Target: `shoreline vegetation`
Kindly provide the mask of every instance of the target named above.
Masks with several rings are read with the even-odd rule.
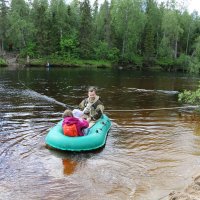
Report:
[[[5,59],[1,58],[0,59],[0,67],[7,67],[8,65],[7,61]]]
[[[56,67],[54,68],[61,67],[70,67],[74,68],[79,67],[88,67],[107,68],[112,68],[127,69],[145,71],[151,70],[152,71],[183,71],[185,70],[180,67],[175,67],[170,66],[166,67],[167,66],[161,66],[157,65],[153,67],[145,67],[141,65],[130,63],[117,62],[113,62],[108,60],[104,60],[76,59],[68,59],[64,57],[58,57],[52,58],[47,57],[30,59],[22,59],[24,58],[19,59],[19,63],[24,66],[29,67]]]
[[[192,182],[185,187],[182,191],[175,191],[171,192],[168,196],[168,200],[199,200],[200,198],[200,172],[199,174],[194,176]]]
[[[200,26],[200,17],[197,12],[189,13],[185,4],[180,6],[178,1],[170,0],[165,3],[157,0],[114,0],[110,1],[106,0],[100,4],[98,0],[95,0],[93,4],[88,0],[79,1],[73,0],[69,2],[62,0],[47,1],[49,0],[38,1],[12,0],[8,5],[7,0],[3,0],[0,4],[0,39],[1,43],[0,48],[0,57],[4,60],[4,52],[18,52],[18,61],[25,59],[29,56],[31,60],[25,66],[46,66],[47,62],[52,66],[59,67],[96,66],[94,67],[118,67],[126,69],[147,70],[160,70],[174,72],[200,73],[200,38],[199,34]],[[2,60],[0,63],[1,67],[6,65]]]
[[[100,68],[105,68],[112,67],[112,63],[108,61],[100,60],[99,61],[93,60],[82,60],[74,59],[70,60],[60,57],[56,57],[58,58],[52,58],[54,59],[48,58],[32,59],[31,58],[29,62],[22,60],[20,61],[27,67],[63,67],[75,67],[73,68],[80,67],[88,67],[88,66]]]
[[[10,65],[16,65],[28,67],[52,67],[56,68],[61,67],[70,67],[74,68],[81,67],[87,67],[108,68],[112,68],[127,69],[145,71],[157,71],[178,72],[188,72],[186,68],[175,61],[170,61],[166,59],[164,60],[159,60],[155,62],[154,66],[145,66],[145,64],[140,62],[140,63],[115,62],[107,60],[81,59],[69,59],[65,57],[59,56],[44,56],[40,58],[32,58],[32,60],[29,56],[25,57],[27,58],[19,57],[20,53],[16,54],[16,52],[15,52],[13,57],[7,57],[5,51],[5,56],[3,56],[0,60],[0,67],[7,67]],[[12,59],[12,62],[8,61]]]

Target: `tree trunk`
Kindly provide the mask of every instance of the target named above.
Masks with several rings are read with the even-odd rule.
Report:
[[[178,43],[178,39],[176,37],[175,43],[174,56],[175,60],[177,57],[177,49]]]
[[[21,30],[22,36],[22,42],[23,46],[26,46],[26,43],[24,35],[24,30],[23,29]]]
[[[4,52],[4,48],[3,39],[1,39],[1,52],[3,53]]]
[[[122,59],[124,57],[125,49],[125,36],[123,40],[122,53]]]
[[[60,38],[61,40],[63,36],[63,32],[61,27],[60,32]]]
[[[158,40],[159,34],[157,30],[156,37],[156,59],[158,55],[158,48],[159,50],[158,46],[159,46]]]
[[[124,34],[123,40],[122,53],[122,57],[124,57],[126,45],[126,42],[128,30],[128,23],[127,25],[128,19],[128,12],[126,9],[125,23],[124,21],[125,25],[125,29],[126,27]]]
[[[185,53],[187,56],[188,52],[189,41],[191,28],[189,26],[189,29],[187,37],[187,41]]]

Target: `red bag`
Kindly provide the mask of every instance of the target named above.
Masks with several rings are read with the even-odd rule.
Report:
[[[78,132],[75,124],[71,125],[68,125],[64,124],[63,127],[63,131],[64,135],[72,137],[74,137],[78,136]]]

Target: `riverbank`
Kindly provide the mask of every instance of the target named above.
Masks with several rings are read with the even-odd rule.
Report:
[[[200,174],[196,176],[195,175],[195,179],[194,177],[192,183],[187,186],[183,191],[174,191],[169,194],[168,200],[200,200]]]
[[[26,58],[21,58],[19,57],[19,53],[15,52],[11,53],[7,52],[6,51],[3,57],[4,58],[0,58],[0,67],[6,67],[10,65],[17,65],[29,67],[74,67],[89,67],[106,68],[113,67],[115,64],[113,62],[105,60],[89,60],[73,59],[69,59],[62,57],[58,56],[54,57],[32,58],[31,59],[28,55]]]
[[[56,55],[58,56],[46,56],[39,58],[33,58],[30,56],[25,57],[27,58],[23,58],[19,56],[20,52],[16,52],[12,51],[14,52],[5,52],[3,58],[1,58],[0,63],[0,67],[4,67],[12,65],[17,66],[17,65],[21,66],[30,67],[60,67],[65,68],[72,67],[70,68],[82,67],[86,67],[107,68],[116,67],[120,69],[136,70],[145,71],[158,71],[179,72],[188,72],[180,66],[175,62],[173,63],[166,60],[165,61],[161,60],[157,60],[154,64],[148,65],[144,63],[140,62],[136,62],[132,63],[128,62],[121,62],[105,60],[86,60],[75,58],[67,58],[62,56]]]
[[[192,176],[191,179],[190,183],[188,183],[185,187],[185,188],[180,191],[174,191],[170,192],[170,194],[165,198],[159,199],[162,200],[200,200],[200,172],[198,172]],[[193,111],[196,112],[196,116],[199,116],[199,111],[200,110],[196,109]]]
[[[7,67],[8,65],[4,59],[0,58],[0,67]]]
[[[85,67],[104,68],[113,68],[113,67],[121,69],[145,71],[168,71],[161,66],[156,65],[152,67],[143,67],[138,65],[121,63],[117,63],[106,60],[89,60],[73,59],[69,60],[62,57],[58,57],[54,58],[39,58],[29,59],[31,58],[26,59],[22,58],[18,59],[18,63],[22,66],[29,67],[48,67],[57,68],[61,67],[62,68],[66,68],[71,67],[69,68]],[[173,71],[174,70],[169,70],[169,71]]]
[[[57,57],[55,58],[47,58],[29,59],[20,59],[19,62],[28,67],[87,67],[89,66],[94,67],[105,68],[112,67],[113,65],[113,63],[109,61],[101,60],[95,61],[97,60],[86,60],[70,59],[66,59],[62,57]]]

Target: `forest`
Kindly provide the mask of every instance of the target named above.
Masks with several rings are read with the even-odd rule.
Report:
[[[0,0],[0,52],[7,51],[15,51],[19,52],[19,57],[24,58],[28,56],[32,59],[40,59],[45,58],[59,60],[63,60],[67,62],[79,60],[84,60],[105,61],[124,66],[133,66],[139,69],[162,69],[168,71],[182,71],[192,73],[200,73],[200,18],[197,12],[189,13],[186,6],[174,0],[165,1],[165,3],[159,3],[155,0],[106,0],[101,4],[96,0],[92,3],[88,0],[73,0],[69,2],[64,0],[32,0],[27,1],[23,0]]]

